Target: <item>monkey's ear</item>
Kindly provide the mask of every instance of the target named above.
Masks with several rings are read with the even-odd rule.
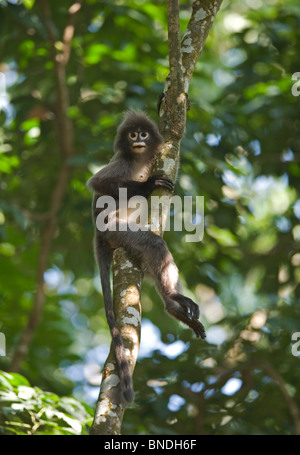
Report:
[[[95,176],[92,176],[86,183],[86,187],[90,190],[94,192],[95,190],[95,184],[96,182],[95,183],[95,179],[96,181]]]

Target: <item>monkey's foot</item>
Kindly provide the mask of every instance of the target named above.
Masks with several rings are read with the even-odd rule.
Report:
[[[174,191],[174,184],[172,180],[165,175],[163,174],[155,174],[149,178],[149,181],[152,182],[153,188],[153,189],[156,187],[163,187],[169,189],[170,191]]]
[[[171,297],[178,302],[186,312],[188,317],[191,319],[196,318],[194,319],[199,319],[200,313],[198,305],[192,300],[189,298],[181,294],[177,294]]]
[[[205,328],[199,320],[199,316],[200,314],[198,305],[190,299],[186,297],[181,294],[177,294],[172,296],[173,304],[168,304],[166,308],[169,313],[192,329],[197,337],[201,337],[203,340],[206,337]]]

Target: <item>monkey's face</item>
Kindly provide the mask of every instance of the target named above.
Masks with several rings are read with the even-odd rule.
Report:
[[[140,157],[150,157],[155,155],[160,149],[163,143],[163,139],[154,123],[143,113],[137,113],[133,111],[128,111],[124,120],[118,128],[116,138],[114,144],[114,150],[120,152],[123,157],[127,158],[131,157],[135,158]]]
[[[149,140],[149,132],[147,131],[143,131],[137,130],[139,131],[132,131],[128,133],[128,139],[131,151],[135,153],[142,153],[146,150]]]

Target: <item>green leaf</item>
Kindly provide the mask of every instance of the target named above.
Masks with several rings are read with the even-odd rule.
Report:
[[[87,64],[93,65],[99,63],[104,55],[108,54],[110,51],[109,47],[103,44],[92,44],[87,48],[87,52],[85,56],[85,60]]]
[[[23,3],[26,8],[30,10],[34,6],[35,2],[35,0],[22,0]]]
[[[0,372],[0,382],[3,384],[9,384],[10,386],[12,385],[16,387],[21,386],[30,386],[30,385],[27,379],[23,376],[17,373],[12,373]]]
[[[13,256],[15,253],[15,246],[9,243],[0,243],[0,254],[7,256]]]
[[[235,246],[238,245],[238,240],[236,236],[230,231],[227,229],[222,229],[217,226],[213,225],[211,225],[207,227],[207,231],[209,235],[216,239],[220,245],[227,247],[231,246]]]

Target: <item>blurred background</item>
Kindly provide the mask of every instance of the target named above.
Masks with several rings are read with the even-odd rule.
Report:
[[[166,315],[152,283],[144,280],[142,292],[142,343],[134,377],[136,400],[134,407],[126,411],[123,423],[123,434],[300,434],[299,348],[295,344],[300,337],[299,283],[300,279],[300,83],[300,8],[298,0],[246,0],[242,2],[224,0],[197,66],[189,92],[191,108],[187,115],[187,129],[181,148],[181,163],[175,190],[178,195],[205,196],[205,224],[203,241],[189,244],[182,232],[166,232],[165,238],[180,270],[187,295],[199,302],[202,321],[207,329],[207,341],[196,340],[191,332]],[[56,62],[63,53],[71,2],[64,0],[48,1],[50,13],[38,0],[8,1],[0,0],[0,330],[6,337],[6,356],[0,356],[0,369],[8,371],[38,292],[44,297],[41,319],[32,327],[30,348],[16,371],[25,377],[3,375],[0,420],[2,432],[27,432],[22,422],[30,426],[32,418],[28,407],[37,391],[44,397],[55,396],[56,409],[71,395],[73,406],[83,406],[88,415],[92,415],[99,388],[101,369],[109,349],[110,339],[104,312],[100,283],[92,249],[91,195],[85,185],[88,178],[112,157],[114,135],[123,111],[129,108],[144,109],[156,121],[156,104],[168,73],[167,21],[165,1],[124,0],[108,1],[85,0],[77,12],[71,44],[63,81],[68,97],[65,112],[60,112]],[[72,126],[72,153],[64,153],[58,120],[66,117]],[[55,198],[59,175],[66,173],[60,204],[50,222],[47,216]],[[191,1],[181,1],[181,26],[184,31],[191,13]],[[14,392],[19,405],[11,406],[5,392]],[[19,422],[19,426],[4,424],[8,420]],[[44,254],[47,269],[40,269]],[[43,248],[48,230],[48,249]]]

